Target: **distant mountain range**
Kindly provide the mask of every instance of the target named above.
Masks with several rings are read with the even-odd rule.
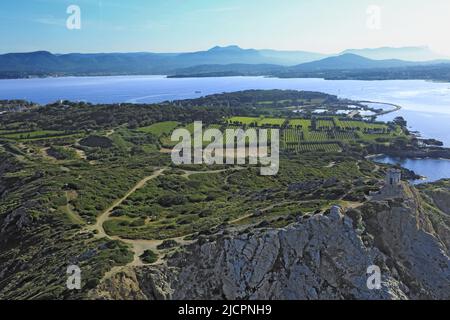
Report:
[[[186,53],[142,53],[54,54],[44,51],[25,53],[13,53],[0,55],[0,78],[15,78],[35,76],[100,75],[168,74],[174,76],[195,76],[214,75],[218,76],[237,75],[271,75],[332,70],[380,69],[433,65],[450,62],[427,48],[422,47],[365,49],[347,50],[340,54],[331,56],[318,53],[302,51],[288,51],[243,49],[237,46],[215,47],[210,50]],[[413,58],[405,60],[408,56]]]
[[[370,59],[379,60],[383,60],[394,59],[410,61],[426,61],[447,59],[449,58],[442,55],[437,54],[427,47],[402,47],[398,48],[388,47],[383,47],[381,48],[353,49],[346,50],[341,54],[345,54],[347,53],[359,55]]]
[[[100,74],[104,73],[117,74],[160,74],[173,73],[178,69],[202,65],[219,64],[223,65],[234,64],[248,64],[252,65],[263,64],[274,64],[282,66],[293,65],[312,61],[326,57],[322,54],[299,51],[286,51],[243,49],[236,46],[216,47],[209,50],[189,53],[136,53],[64,54],[54,54],[44,51],[25,53],[15,53],[0,55],[0,72],[39,74],[44,73],[57,73]]]
[[[351,69],[385,68],[410,66],[418,64],[422,64],[424,62],[412,62],[394,59],[384,60],[374,60],[370,59],[354,54],[347,53],[341,55],[322,59],[317,61],[301,64],[290,68],[291,70],[296,71],[313,71],[328,70]]]

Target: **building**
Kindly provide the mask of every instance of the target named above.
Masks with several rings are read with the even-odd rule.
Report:
[[[370,197],[375,200],[382,200],[388,198],[393,198],[399,196],[402,190],[401,185],[401,170],[390,168],[386,174],[384,187],[382,188],[380,192],[376,193],[370,193]]]
[[[395,187],[400,185],[401,183],[401,170],[397,169],[391,169],[393,168],[389,169],[386,175],[385,181],[386,185],[385,186]]]

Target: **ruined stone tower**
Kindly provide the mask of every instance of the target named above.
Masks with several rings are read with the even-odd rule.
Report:
[[[382,200],[386,198],[395,197],[399,195],[402,191],[401,170],[392,168],[387,171],[383,188],[378,192],[371,192],[369,198],[375,200]]]
[[[389,169],[386,175],[385,180],[385,184],[378,195],[373,198],[379,198],[394,197],[398,195],[401,190],[401,171],[397,169]]]
[[[386,181],[386,186],[393,187],[399,186],[401,182],[401,171],[398,169],[396,169],[390,168],[387,173],[385,183]]]

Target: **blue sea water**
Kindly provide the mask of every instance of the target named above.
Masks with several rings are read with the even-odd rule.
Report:
[[[95,103],[148,103],[199,97],[210,94],[251,89],[289,89],[318,91],[337,95],[343,98],[388,102],[398,104],[403,107],[402,111],[388,115],[384,120],[400,115],[405,116],[413,129],[419,131],[426,137],[432,137],[444,141],[450,148],[450,83],[440,83],[417,80],[373,81],[306,79],[284,79],[260,77],[234,77],[169,79],[164,76],[111,76],[109,77],[79,77],[27,79],[0,80],[0,99],[25,99],[44,104],[64,99],[75,101],[85,101]]]
[[[401,158],[385,156],[382,156],[372,159],[377,162],[396,165],[397,163],[403,167],[413,171],[418,174],[424,177],[426,179],[420,180],[410,181],[414,184],[433,182],[439,180],[443,178],[450,178],[450,160],[444,159],[415,159]]]
[[[252,89],[286,89],[318,91],[336,95],[342,98],[392,103],[403,106],[401,111],[380,117],[380,120],[390,120],[397,116],[403,116],[408,122],[411,130],[419,131],[423,137],[435,138],[444,142],[445,146],[450,147],[450,83],[441,83],[416,80],[371,81],[307,79],[284,79],[260,77],[234,77],[169,79],[164,76],[110,76],[108,77],[78,77],[0,80],[0,99],[24,99],[43,104],[54,102],[63,99],[96,103],[151,103],[201,97],[205,95]],[[447,161],[405,159],[403,165],[432,180],[441,177],[450,177],[450,167]],[[399,159],[385,159],[394,162]]]

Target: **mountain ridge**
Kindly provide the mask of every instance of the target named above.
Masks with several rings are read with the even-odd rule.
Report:
[[[332,70],[347,69],[356,69],[377,68],[400,67],[421,64],[421,63],[409,61],[405,61],[396,59],[378,60],[369,59],[359,55],[348,53],[340,55],[326,58],[316,61],[302,64],[292,67],[293,70],[300,71]]]
[[[402,60],[417,61],[426,61],[442,59],[449,59],[443,55],[438,54],[432,51],[429,47],[425,46],[421,46],[397,47],[392,47],[384,46],[386,47],[372,48],[354,49],[350,49],[344,50],[341,54],[351,53],[355,54],[360,55],[367,58],[377,60],[384,60],[393,58]]]
[[[11,53],[0,55],[0,78],[14,78],[56,76],[113,75],[148,75],[161,74],[176,75],[218,73],[226,73],[226,75],[271,75],[275,73],[298,72],[311,72],[327,70],[394,68],[427,65],[450,62],[449,60],[409,61],[394,58],[377,60],[352,53],[345,53],[337,55],[325,55],[317,53],[304,51],[280,51],[268,49],[244,49],[235,45],[222,47],[217,46],[205,51],[178,53],[160,53],[142,52],[120,53],[77,53],[55,54],[48,51],[39,51],[24,53]]]

